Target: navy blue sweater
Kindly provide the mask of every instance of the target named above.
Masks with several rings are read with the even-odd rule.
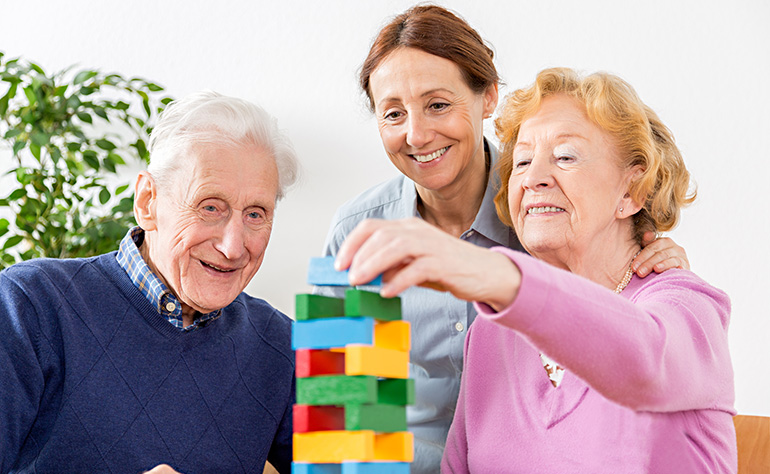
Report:
[[[290,319],[263,301],[242,294],[223,310],[222,316],[205,327],[185,334],[169,324],[132,284],[112,253],[89,259],[52,260],[44,259],[17,264],[0,273],[0,473],[138,473],[165,462],[183,474],[261,472],[267,458],[280,472],[290,472],[294,362],[290,344]]]

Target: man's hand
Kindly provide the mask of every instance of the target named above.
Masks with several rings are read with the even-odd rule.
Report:
[[[167,464],[163,464],[157,466],[151,470],[149,471],[145,471],[145,474],[180,474],[168,465]]]

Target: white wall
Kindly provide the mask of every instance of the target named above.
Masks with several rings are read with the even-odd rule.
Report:
[[[699,201],[684,212],[681,226],[671,235],[686,248],[694,270],[730,295],[734,306],[730,340],[736,376],[736,406],[741,413],[770,415],[770,310],[764,293],[768,288],[770,224],[767,189],[770,184],[770,85],[770,4],[764,0],[739,0],[732,2],[620,2],[612,0],[559,1],[549,0],[493,1],[462,0],[441,2],[461,13],[496,49],[498,67],[510,90],[529,83],[543,67],[565,65],[588,71],[603,69],[620,75],[631,82],[674,132],[699,189]],[[308,290],[304,282],[307,259],[319,254],[334,208],[362,190],[397,173],[382,151],[376,128],[356,88],[356,72],[376,31],[387,19],[411,5],[408,1],[335,0],[298,2],[284,1],[138,0],[124,1],[84,0],[27,2],[4,0],[0,4],[0,49],[10,56],[23,55],[54,71],[74,63],[129,75],[139,75],[163,84],[174,97],[206,88],[256,101],[273,113],[292,138],[305,166],[304,181],[279,205],[278,218],[264,265],[247,290],[292,314],[294,294]],[[7,155],[0,155],[0,168],[6,169]]]

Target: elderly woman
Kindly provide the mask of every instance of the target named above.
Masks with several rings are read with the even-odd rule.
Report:
[[[336,258],[339,268],[350,268],[351,283],[363,282],[385,271],[384,296],[393,296],[413,284],[443,289],[464,300],[475,301],[478,317],[467,338],[461,391],[442,464],[444,472],[735,473],[737,460],[733,422],[733,376],[727,342],[729,299],[688,270],[671,270],[641,278],[632,273],[643,232],[668,230],[677,223],[680,208],[694,198],[687,195],[689,177],[669,130],[622,79],[603,73],[582,78],[566,68],[541,71],[534,85],[511,94],[496,124],[504,148],[499,167],[504,185],[495,200],[501,219],[512,224],[524,247],[535,258],[501,247],[488,250],[459,241],[415,219],[397,222],[367,221],[350,234]]]
[[[493,60],[493,53],[476,31],[460,18],[441,6],[415,6],[399,15],[381,29],[374,41],[360,72],[360,84],[375,116],[386,155],[403,175],[370,189],[342,206],[337,212],[331,225],[325,247],[325,255],[336,255],[343,241],[359,222],[368,218],[399,219],[416,217],[458,239],[483,248],[498,246],[521,249],[515,234],[497,218],[493,199],[500,182],[492,171],[498,159],[498,151],[483,136],[484,120],[490,117],[497,106],[499,78]],[[402,295],[404,317],[412,323],[412,343],[410,375],[416,382],[416,403],[408,409],[409,428],[415,435],[415,462],[412,467],[414,473],[435,473],[438,469],[459,390],[465,334],[477,315],[472,305],[446,294],[413,288]],[[667,238],[648,244],[635,261],[640,276],[678,266],[689,267],[684,251]],[[317,291],[334,295],[329,288]]]

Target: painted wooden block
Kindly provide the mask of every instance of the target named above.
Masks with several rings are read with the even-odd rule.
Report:
[[[346,430],[372,430],[376,432],[395,432],[407,430],[406,407],[402,406],[385,404],[349,404],[344,406],[344,425]]]
[[[304,433],[294,433],[293,438],[293,446],[294,460],[298,462],[315,463],[341,463],[345,461],[390,461],[411,462],[413,458],[413,435],[409,432],[388,433],[376,434],[372,431],[364,430],[362,431],[327,431]]]
[[[311,258],[309,266],[307,283],[312,285],[325,286],[350,286],[348,278],[348,271],[338,271],[334,269],[334,257],[325,257]],[[381,275],[372,281],[365,284],[367,285],[382,285]]]
[[[377,322],[374,327],[374,346],[401,351],[409,351],[411,348],[410,323],[407,321],[392,321],[388,322]]]
[[[296,403],[303,405],[334,405],[357,404],[373,404],[408,405],[414,403],[414,379],[377,379],[377,377],[363,375],[357,376],[329,375],[296,379]]]
[[[292,474],[410,474],[410,463],[402,462],[374,461],[376,462],[357,462],[329,463],[292,463]]]
[[[321,349],[297,349],[295,352],[295,372],[297,378],[309,377],[323,375],[341,375],[345,373],[345,352],[340,352]]]
[[[345,316],[345,304],[343,298],[339,298],[320,295],[308,294],[297,294],[295,298],[295,316],[297,321],[329,317],[340,317]]]
[[[322,431],[346,430],[350,431],[369,430],[377,432],[394,432],[407,431],[406,410],[404,406],[381,404],[347,404],[343,406],[327,406],[293,405],[293,432],[299,433]]]
[[[373,431],[323,431],[319,432],[297,433],[293,435],[293,460],[312,463],[338,463],[351,460],[362,461],[374,460],[374,446],[375,435]]]
[[[292,349],[325,349],[337,347],[343,347],[349,344],[372,344],[374,336],[374,319],[366,317],[343,317],[339,318],[327,318],[302,321],[296,321],[292,326]]]
[[[414,404],[414,379],[383,379],[378,381],[377,392],[377,399],[379,403],[398,405],[409,405]]]
[[[406,431],[401,432],[377,434],[375,437],[374,460],[380,460],[411,462],[413,459],[413,433]]]
[[[408,378],[409,352],[381,348],[374,346],[353,344],[345,346],[345,375],[372,375],[380,377],[393,378]]]
[[[344,407],[340,406],[323,406],[301,405],[293,405],[293,432],[298,433],[317,431],[342,430],[350,429],[345,426],[346,411]]]
[[[359,289],[352,288],[346,290],[344,301],[344,314],[347,316],[368,316],[380,320],[387,321],[402,320],[401,305],[401,300],[399,297],[389,298],[383,298],[378,293]]]
[[[292,474],[342,474],[342,464],[334,463],[308,463],[292,462]]]
[[[296,379],[296,403],[304,405],[342,405],[350,403],[364,404],[378,402],[378,379],[373,376],[339,376],[331,375]]]
[[[350,462],[342,463],[341,474],[410,474],[410,465],[406,462],[395,462],[383,461],[381,462],[362,462],[358,463],[354,462]]]

